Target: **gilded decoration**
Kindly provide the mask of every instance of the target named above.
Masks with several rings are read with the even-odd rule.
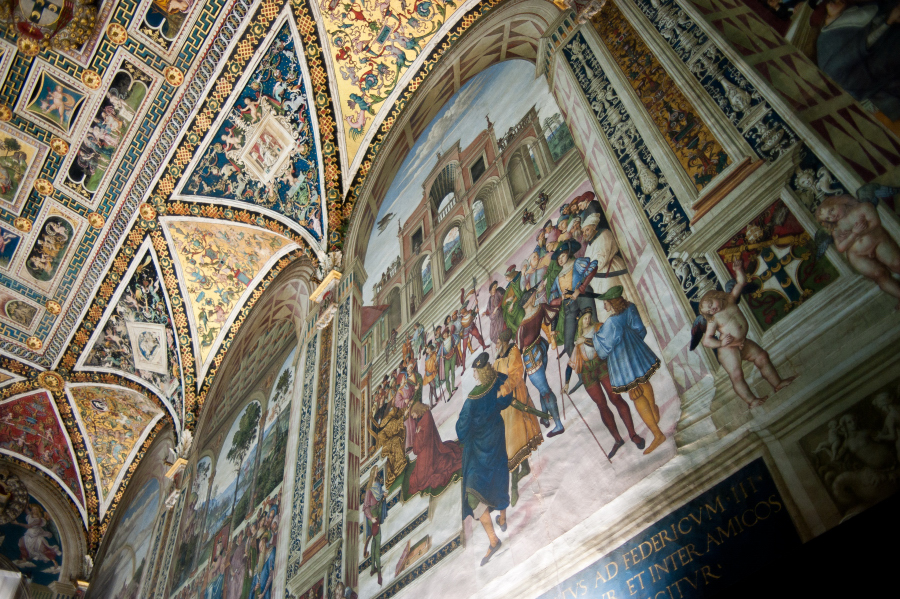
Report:
[[[284,216],[298,224],[317,242],[323,240],[324,220],[321,198],[322,188],[317,145],[302,66],[290,25],[286,22],[278,28],[265,53],[260,57],[243,89],[233,97],[225,117],[218,122],[214,133],[207,140],[207,145],[179,191],[189,197],[206,198],[253,204]]]
[[[95,71],[87,69],[87,70],[82,71],[81,77],[81,81],[90,89],[98,89],[102,83],[102,79],[100,75]]]
[[[177,67],[169,66],[164,69],[163,73],[166,80],[170,85],[177,87],[181,85],[184,80],[184,75]]]
[[[162,410],[153,402],[140,393],[116,387],[75,385],[68,389],[81,427],[88,440],[91,456],[97,468],[96,473],[101,492],[101,502],[106,503],[124,474],[123,470],[131,460],[133,451],[149,431],[149,427],[162,415]]]
[[[381,3],[360,3],[322,2],[319,7],[333,66],[333,71],[343,118],[342,128],[348,163],[354,163],[366,135],[391,93],[398,87],[401,78],[444,24],[453,19],[461,1],[439,0],[432,2],[407,3],[400,0],[389,0]]]
[[[53,372],[43,372],[38,375],[38,381],[40,385],[55,393],[62,391],[65,383],[64,379],[57,373]]]
[[[614,3],[608,2],[590,21],[604,39],[611,54],[672,151],[698,191],[702,189],[729,165],[732,161],[694,108],[665,70],[653,53]]]
[[[57,155],[64,156],[68,153],[69,149],[69,144],[60,138],[54,136],[51,140],[51,148]]]
[[[108,26],[106,34],[110,41],[115,45],[122,45],[128,40],[128,33],[124,26],[117,23],[113,23]]]

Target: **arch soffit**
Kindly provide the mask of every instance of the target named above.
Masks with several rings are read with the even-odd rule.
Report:
[[[362,182],[360,194],[351,217],[345,247],[354,254],[345,257],[348,264],[357,259],[364,263],[368,240],[376,219],[364,217],[366,213],[376,214],[393,179],[411,149],[410,139],[417,139],[422,132],[409,132],[413,119],[421,130],[429,124],[453,94],[472,78],[488,68],[506,60],[521,59],[534,63],[540,38],[560,13],[552,3],[541,0],[524,0],[520,2],[510,2],[496,9],[475,25],[467,36],[447,53],[397,116],[392,127],[387,131],[384,144],[374,157],[372,169]],[[535,57],[496,51],[487,52],[497,41],[489,33],[494,30],[513,25],[514,21],[520,31],[529,26],[534,33],[519,33],[515,39],[516,43],[527,41],[533,45]],[[458,88],[454,83],[454,73],[458,73],[460,64],[466,56],[475,52],[494,57],[488,62],[478,62],[477,70],[461,73]],[[507,44],[514,38],[509,36],[500,43]],[[381,197],[375,197],[375,189]],[[424,110],[426,115],[419,115]]]
[[[494,191],[500,182],[500,178],[496,176],[491,176],[480,183],[478,190],[471,201],[471,204],[479,200],[483,202],[490,200],[490,196]]]
[[[314,287],[312,280],[315,268],[311,260],[305,257],[295,261],[276,277],[253,308],[250,316],[239,331],[237,336],[210,386],[206,401],[200,411],[195,429],[195,439],[199,440],[204,435],[209,420],[216,408],[226,401],[229,384],[235,377],[240,375],[242,359],[255,348],[258,341],[272,326],[290,319],[294,326],[295,339],[303,339],[305,322],[309,310],[309,295]],[[282,308],[290,308],[289,316],[281,317],[273,313],[282,312]],[[296,302],[296,306],[284,305],[292,302]]]
[[[425,184],[427,190],[425,194],[426,198],[431,199],[435,204],[435,208],[439,205],[442,199],[449,193],[456,193],[457,189],[457,182],[461,175],[461,169],[459,161],[454,159],[447,162],[443,166],[434,177],[429,179]],[[435,190],[437,190],[437,194],[432,197]]]
[[[121,521],[122,516],[145,484],[152,479],[156,479],[159,485],[159,499],[154,520],[164,509],[166,494],[170,489],[165,476],[165,460],[168,450],[175,447],[175,433],[170,424],[157,434],[145,455],[140,461],[133,475],[125,481],[126,486],[121,490],[122,498],[111,512],[107,512],[104,531],[100,540],[95,558],[95,564],[101,564],[105,559],[105,555]],[[100,568],[95,566],[92,576],[96,576]],[[155,467],[157,472],[152,472]]]

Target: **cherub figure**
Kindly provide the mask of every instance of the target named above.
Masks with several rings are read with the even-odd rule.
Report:
[[[844,253],[853,268],[862,275],[876,283],[883,291],[900,300],[900,283],[892,276],[900,273],[900,247],[888,234],[884,229],[877,211],[877,198],[873,196],[872,201],[860,201],[847,194],[825,198],[816,211],[816,217],[827,235],[817,234],[818,256],[822,255],[830,242],[828,235],[832,238],[838,251]],[[900,301],[895,309],[900,310]]]
[[[745,380],[742,368],[742,360],[751,361],[760,372],[764,379],[770,383],[776,392],[788,386],[796,377],[781,378],[773,365],[767,352],[756,343],[746,337],[750,326],[738,306],[742,292],[752,292],[747,283],[742,261],[740,258],[732,264],[737,278],[726,283],[726,291],[712,290],[705,293],[701,299],[699,307],[700,315],[695,321],[692,330],[691,350],[695,349],[702,337],[703,346],[718,350],[717,355],[719,362],[729,375],[735,392],[752,408],[762,405],[769,396],[756,397]]]

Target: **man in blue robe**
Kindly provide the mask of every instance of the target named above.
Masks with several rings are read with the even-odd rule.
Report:
[[[274,580],[274,573],[276,548],[273,540],[270,549],[268,543],[270,536],[267,531],[259,540],[259,550],[260,556],[265,556],[265,560],[258,572],[254,577],[251,583],[251,590],[250,599],[271,599],[272,595],[272,588]]]
[[[505,429],[501,412],[512,404],[514,384],[508,383],[507,376],[496,372],[491,366],[487,352],[483,352],[474,360],[473,367],[478,384],[469,394],[459,415],[456,427],[457,436],[463,447],[462,514],[463,520],[470,515],[480,521],[486,532],[490,542],[490,548],[480,563],[483,567],[502,545],[494,530],[490,512],[496,510],[501,512],[495,519],[502,532],[506,530],[506,510],[510,503],[508,458],[505,441]]]
[[[644,340],[647,330],[635,305],[622,297],[623,286],[614,286],[596,299],[604,302],[604,308],[611,315],[593,335],[594,348],[599,358],[606,359],[612,391],[621,394],[627,392],[641,418],[653,435],[653,440],[643,453],[648,455],[665,441],[666,437],[659,427],[660,412],[655,400],[655,393],[649,381],[653,374],[659,369],[661,362]]]

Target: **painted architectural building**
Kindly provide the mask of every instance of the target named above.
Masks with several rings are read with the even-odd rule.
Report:
[[[0,570],[21,595],[42,599],[214,599],[451,597],[726,597],[813,551],[808,543],[858,529],[864,515],[890,510],[900,485],[900,63],[900,7],[896,2],[764,3],[753,0],[136,1],[22,2],[7,11],[0,53]]]

